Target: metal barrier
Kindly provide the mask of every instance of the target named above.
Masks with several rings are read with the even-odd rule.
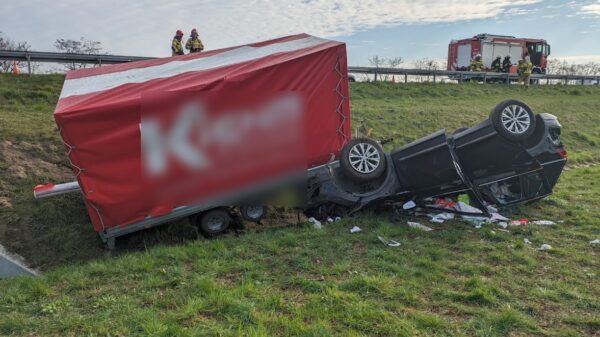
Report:
[[[390,68],[365,67],[348,67],[348,72],[351,73],[373,75],[375,81],[379,75],[396,75],[403,76],[403,81],[408,83],[408,76],[426,76],[433,79],[433,83],[442,76],[459,82],[468,81],[479,81],[484,83],[493,82],[501,82],[509,84],[513,81],[518,81],[519,76],[515,74],[488,72],[454,71],[438,70],[412,69]],[[600,75],[569,75],[547,74],[532,74],[530,79],[541,83],[544,79],[548,85],[550,80],[559,81],[563,82],[567,84],[574,80],[578,84],[600,84]]]
[[[426,76],[436,82],[439,78],[444,77],[460,82],[473,80],[485,83],[490,82],[502,82],[510,84],[510,81],[518,81],[518,75],[514,74],[487,72],[454,71],[438,70],[412,69],[369,67],[348,67],[348,72],[351,73],[373,75],[375,80],[382,75],[396,75],[403,76],[403,81],[408,83],[408,76]],[[28,70],[31,75],[31,62],[72,63],[97,64],[95,65],[124,63],[134,61],[153,59],[153,57],[88,54],[83,54],[48,52],[22,51],[14,51],[0,50],[0,60],[6,60],[23,61],[28,62]],[[551,81],[557,81],[567,84],[574,81],[577,84],[600,84],[600,75],[568,75],[546,74],[532,74],[530,78],[540,84],[544,79],[548,85]]]

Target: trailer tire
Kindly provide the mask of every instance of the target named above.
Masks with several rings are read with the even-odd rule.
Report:
[[[380,177],[386,171],[386,159],[381,145],[377,142],[369,138],[355,138],[343,147],[340,156],[340,166],[342,171],[345,176],[357,182],[365,182],[373,180]]]
[[[210,210],[201,215],[197,217],[197,224],[199,228],[202,233],[208,236],[215,236],[224,232],[228,229],[231,222],[231,216],[227,210],[220,208]]]
[[[517,100],[506,100],[497,105],[490,114],[490,119],[492,124],[499,135],[512,142],[519,143],[523,142],[529,138],[533,133],[535,129],[535,117],[531,108],[526,104]]]
[[[240,213],[243,218],[248,221],[257,223],[261,221],[263,219],[266,214],[267,210],[266,206],[258,205],[260,206],[254,205],[243,205],[245,206],[240,206]]]

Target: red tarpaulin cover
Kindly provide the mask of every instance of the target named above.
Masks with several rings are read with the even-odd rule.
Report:
[[[148,121],[158,115],[173,131],[176,127],[177,112],[181,101],[187,98],[208,96],[209,102],[218,96],[225,103],[232,100],[255,107],[257,111],[267,111],[275,104],[286,103],[284,110],[300,110],[302,122],[297,124],[303,135],[303,149],[289,149],[290,153],[303,152],[307,167],[323,164],[337,154],[350,137],[350,130],[346,51],[343,43],[301,34],[253,44],[193,54],[72,71],[68,72],[54,115],[62,137],[68,149],[68,155],[84,197],[95,231],[131,224],[150,216],[160,216],[179,206],[187,205],[188,200],[158,201],[155,197],[161,189],[160,183],[147,184],[145,166],[159,171],[168,169],[159,164],[152,166],[154,155],[143,147],[157,142],[142,139],[144,134],[152,134],[154,126]],[[166,145],[178,150],[170,154],[191,165],[197,163],[175,144],[176,140]],[[293,119],[282,119],[279,129],[293,127]],[[278,164],[274,161],[262,160],[267,156],[262,152],[260,161],[269,164],[272,172]],[[208,172],[215,172],[214,168],[198,175],[202,180],[212,181]],[[206,191],[217,193],[214,182]],[[276,138],[283,133],[271,130]],[[219,118],[213,114],[208,118]]]

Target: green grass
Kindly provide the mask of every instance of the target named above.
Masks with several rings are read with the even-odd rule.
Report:
[[[499,85],[444,85],[422,84],[401,85],[356,83],[350,88],[355,122],[363,118],[375,137],[394,136],[396,146],[440,128],[452,129],[479,122],[497,102],[511,97],[525,100],[536,110],[556,114],[564,126],[563,137],[572,160],[551,197],[531,205],[512,210],[508,215],[514,218],[524,217],[565,221],[557,226],[512,227],[508,233],[487,225],[478,230],[458,221],[434,226],[437,230],[425,233],[403,226],[408,218],[392,221],[388,214],[365,214],[314,230],[309,224],[248,230],[242,235],[227,235],[214,240],[192,240],[177,244],[150,245],[147,249],[135,249],[110,255],[97,242],[79,198],[74,195],[39,201],[31,201],[30,186],[58,172],[52,169],[31,169],[25,178],[17,179],[9,168],[16,164],[0,158],[0,184],[12,207],[0,209],[0,241],[49,272],[38,278],[21,278],[0,281],[0,335],[107,336],[367,336],[592,336],[600,330],[599,248],[588,244],[599,235],[600,160],[600,88],[566,87],[534,87],[529,90]],[[58,77],[4,77],[0,78],[0,136],[22,152],[63,169],[67,167],[50,115],[62,80]],[[402,242],[399,248],[386,247],[377,240],[377,234]],[[534,249],[545,242],[555,247],[548,253]],[[349,229],[358,224],[364,232],[350,235]],[[166,228],[177,236],[181,223]],[[166,233],[150,231],[142,240]],[[31,97],[26,101],[8,92]],[[527,237],[534,245],[522,243]]]

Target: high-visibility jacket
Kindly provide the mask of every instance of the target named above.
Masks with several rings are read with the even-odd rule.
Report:
[[[479,72],[483,70],[483,64],[481,60],[472,59],[470,66],[470,70],[472,71]]]
[[[187,41],[185,47],[187,49],[192,53],[203,51],[204,47],[200,39],[196,37],[197,38],[190,37]]]
[[[180,40],[175,37],[172,42],[172,56],[179,55],[183,55],[184,53],[184,51],[181,40]]]
[[[523,76],[527,76],[531,75],[532,69],[532,63],[530,62],[522,62],[519,66],[518,70],[519,74]]]

